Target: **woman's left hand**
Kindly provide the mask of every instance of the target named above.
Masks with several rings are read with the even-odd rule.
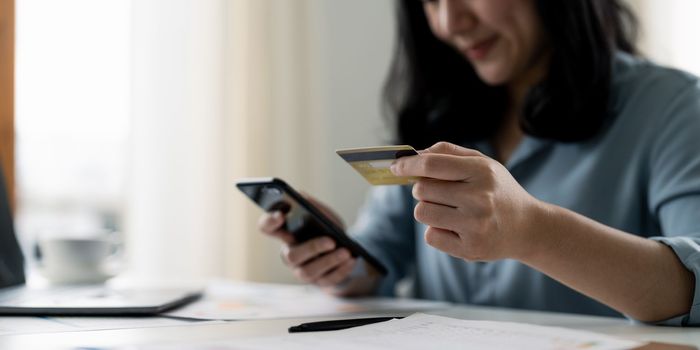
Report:
[[[530,236],[537,227],[537,212],[540,202],[529,194],[520,186],[503,165],[477,151],[445,142],[440,142],[414,156],[399,158],[391,168],[395,175],[421,177],[413,186],[413,197],[418,200],[414,213],[415,219],[427,225],[425,239],[428,244],[453,256],[469,260],[485,261],[509,258],[522,259],[534,244]]]

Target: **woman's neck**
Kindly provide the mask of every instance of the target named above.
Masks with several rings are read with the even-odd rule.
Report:
[[[533,67],[522,75],[520,79],[514,80],[508,87],[509,98],[507,110],[503,120],[496,134],[492,140],[492,145],[495,151],[495,159],[504,164],[509,160],[513,153],[524,137],[524,133],[521,128],[519,122],[527,95],[531,88],[540,81],[545,76],[547,60],[543,60],[540,65]]]
[[[512,154],[520,143],[524,135],[519,123],[522,108],[528,88],[524,85],[511,85],[508,90],[509,92],[509,98],[508,107],[503,118],[500,126],[493,138],[491,142],[495,153],[495,159],[504,164],[509,160]]]
[[[503,119],[498,131],[494,136],[491,142],[495,153],[494,155],[495,159],[504,164],[509,160],[512,154],[520,143],[524,135],[524,134],[519,125],[519,114],[508,112]]]

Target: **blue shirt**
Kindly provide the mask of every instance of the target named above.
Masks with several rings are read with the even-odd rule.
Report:
[[[683,72],[658,66],[646,61],[624,54],[618,54],[614,63],[610,104],[614,117],[606,128],[590,141],[575,143],[562,143],[526,136],[505,165],[522,187],[537,199],[570,209],[606,225],[643,237],[660,241],[671,247],[681,262],[697,277],[691,313],[663,322],[675,325],[700,325],[700,173],[700,85],[697,78]],[[360,243],[388,267],[389,272],[382,282],[378,292],[387,295],[392,294],[397,281],[409,276],[415,297],[462,303],[609,316],[623,316],[612,309],[563,285],[540,272],[514,260],[503,260],[491,262],[469,262],[450,256],[427,245],[422,237],[426,227],[414,220],[413,213],[415,203],[409,186],[374,187],[351,232]],[[489,143],[478,143],[465,146],[477,149],[487,155],[494,155]]]

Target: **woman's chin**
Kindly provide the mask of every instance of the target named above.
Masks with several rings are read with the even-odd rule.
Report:
[[[486,84],[492,86],[497,86],[504,85],[508,83],[510,79],[510,75],[504,70],[499,67],[495,67],[491,65],[485,64],[483,65],[476,65],[475,70],[480,79]]]
[[[500,86],[505,85],[510,81],[507,77],[495,75],[478,74],[481,80],[486,84],[490,86]]]

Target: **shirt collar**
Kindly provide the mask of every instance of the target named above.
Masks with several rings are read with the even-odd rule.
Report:
[[[514,151],[508,160],[504,165],[510,172],[519,165],[525,162],[530,158],[553,145],[554,141],[544,139],[536,138],[528,135],[524,135],[523,138]],[[473,147],[489,157],[494,158],[495,156],[495,151],[492,145],[489,141],[484,140],[473,143]]]

